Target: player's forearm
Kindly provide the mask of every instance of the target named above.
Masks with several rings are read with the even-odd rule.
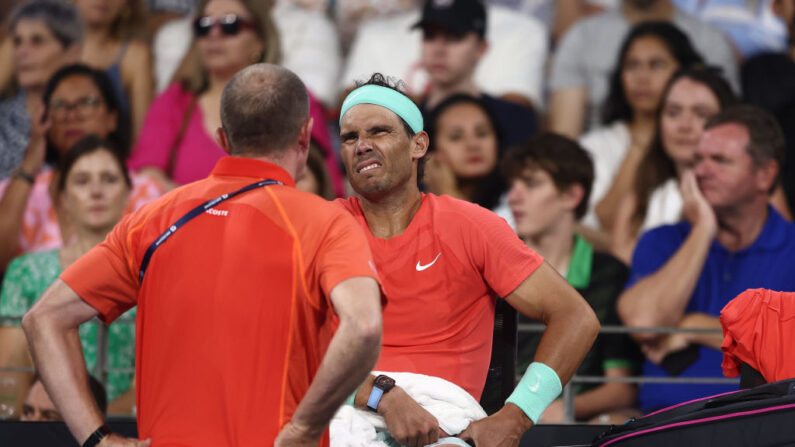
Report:
[[[381,323],[380,315],[375,321],[367,322],[342,320],[310,387],[296,410],[292,420],[293,424],[299,424],[318,435],[324,430],[337,410],[344,402],[365,380],[374,366],[380,353],[381,341]]]
[[[625,325],[637,327],[676,326],[682,317],[694,290],[709,252],[712,241],[711,233],[697,224],[677,252],[656,272],[643,279],[624,292],[618,300],[618,312]],[[635,334],[636,339],[644,341],[653,336],[646,334]]]
[[[562,385],[566,384],[576,371],[585,355],[590,349],[598,333],[600,325],[593,311],[584,299],[571,300],[569,305],[558,309],[550,315],[546,323],[546,327],[535,356],[534,361],[543,363],[553,369],[557,374]]]
[[[78,333],[78,326],[66,327],[58,321],[58,316],[47,309],[35,308],[23,318],[23,325],[37,370],[46,389],[78,443],[82,444],[94,430],[103,424],[103,418],[89,390],[84,359]]]

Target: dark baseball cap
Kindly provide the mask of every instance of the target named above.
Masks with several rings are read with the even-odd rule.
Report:
[[[421,20],[414,24],[411,28],[424,28],[427,26],[437,26],[458,35],[462,35],[468,32],[476,32],[482,39],[485,35],[486,29],[486,12],[485,7],[481,0],[426,0],[423,10]]]

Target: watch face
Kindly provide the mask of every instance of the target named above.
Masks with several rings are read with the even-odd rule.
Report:
[[[385,375],[381,375],[376,378],[374,382],[374,386],[379,388],[386,392],[395,386],[395,380]]]

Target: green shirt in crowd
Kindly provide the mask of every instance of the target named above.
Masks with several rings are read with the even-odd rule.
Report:
[[[0,293],[0,316],[9,317],[22,317],[29,310],[50,284],[54,282],[62,272],[59,260],[59,250],[54,250],[23,255],[16,258],[8,265]],[[120,319],[133,319],[129,322],[117,321],[108,327],[107,362],[109,369],[131,369],[135,367],[135,307],[126,312]],[[88,370],[93,372],[97,361],[97,329],[100,322],[95,319],[79,326],[79,336]],[[131,387],[134,374],[130,372],[109,372],[107,376],[106,387],[109,402],[128,391]],[[5,326],[19,326],[20,322],[4,322]]]

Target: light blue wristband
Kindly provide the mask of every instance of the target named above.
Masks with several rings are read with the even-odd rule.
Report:
[[[548,366],[539,362],[532,362],[516,388],[511,395],[506,401],[519,407],[535,424],[549,404],[553,402],[562,392],[562,385],[556,372]]]

